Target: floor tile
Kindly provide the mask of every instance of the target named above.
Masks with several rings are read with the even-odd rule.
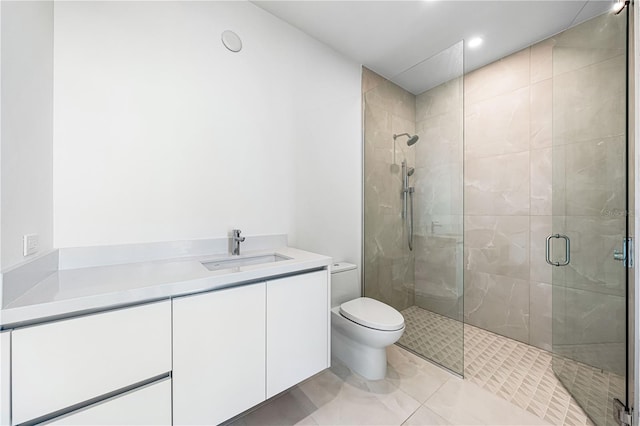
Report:
[[[420,402],[423,403],[447,381],[451,377],[450,373],[440,368],[397,346],[393,345],[387,349],[388,363],[387,376],[386,380],[393,384]]]
[[[422,406],[406,421],[402,424],[408,426],[418,426],[441,425],[453,425],[451,423],[434,412],[428,408],[424,406]]]
[[[467,423],[493,425],[548,425],[549,423],[516,406],[473,383],[459,378],[451,378],[423,405],[452,423]]]

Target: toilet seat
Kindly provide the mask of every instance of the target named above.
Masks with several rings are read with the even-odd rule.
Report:
[[[369,328],[385,331],[395,331],[404,328],[404,318],[397,310],[377,300],[365,297],[361,297],[344,303],[340,307],[340,314],[346,318],[356,323]]]

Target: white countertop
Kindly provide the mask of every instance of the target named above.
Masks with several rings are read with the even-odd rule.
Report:
[[[329,266],[332,258],[288,247],[276,249],[247,252],[233,259],[246,258],[270,254],[276,254],[290,259],[281,261],[210,271],[201,263],[230,258],[228,255],[215,255],[114,265],[62,270],[55,272],[35,285],[28,291],[2,308],[0,312],[0,329],[9,329],[15,326],[129,305],[228,287],[239,284]]]

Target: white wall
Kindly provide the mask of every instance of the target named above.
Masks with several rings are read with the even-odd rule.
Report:
[[[248,2],[55,2],[54,117],[54,212],[55,246],[66,247],[218,237],[239,226],[245,234],[289,233],[291,245],[354,261],[360,257],[360,67],[316,41]],[[227,28],[239,33],[245,48],[239,53],[231,53],[220,44],[220,33]]]
[[[2,1],[0,5],[1,11],[1,123],[1,196],[0,245],[2,249],[0,267],[5,269],[23,261],[22,236],[28,233],[38,233],[40,237],[40,252],[51,249],[53,240],[52,207],[53,199],[52,166],[53,18],[53,2],[24,2]]]
[[[337,261],[346,261],[360,265],[362,242],[362,190],[361,95],[358,89],[358,93],[309,108],[298,115],[297,124],[299,141],[296,151],[296,240],[294,245],[314,252],[330,254]]]

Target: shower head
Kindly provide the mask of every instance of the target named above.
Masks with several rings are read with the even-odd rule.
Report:
[[[394,141],[399,137],[402,136],[406,136],[410,138],[408,140],[406,145],[411,146],[418,142],[419,136],[417,135],[411,135],[408,133],[403,133],[399,134],[395,134],[393,135]]]
[[[408,168],[407,172],[407,176],[412,176],[414,174],[415,170],[415,168],[411,167],[409,168]]]

